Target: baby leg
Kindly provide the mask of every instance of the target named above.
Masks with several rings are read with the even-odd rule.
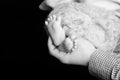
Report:
[[[61,25],[61,17],[58,17],[54,15],[52,17],[51,15],[45,23],[47,27],[48,31],[49,32],[54,44],[57,46],[60,45],[65,38],[65,33]]]

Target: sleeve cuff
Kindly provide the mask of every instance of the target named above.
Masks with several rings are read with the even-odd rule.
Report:
[[[92,75],[98,77],[96,78],[100,78],[106,80],[110,80],[112,74],[112,70],[114,66],[118,64],[120,60],[118,60],[118,58],[114,55],[113,55],[111,50],[106,50],[104,51],[99,49],[95,51],[91,56],[89,61],[89,65],[88,68],[89,66],[89,71]]]

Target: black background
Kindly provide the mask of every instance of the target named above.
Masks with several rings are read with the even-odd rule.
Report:
[[[10,57],[12,58],[14,57],[15,64],[18,66],[19,71],[24,69],[25,71],[28,70],[28,72],[26,73],[33,71],[36,75],[40,76],[40,77],[44,75],[45,76],[44,79],[46,78],[65,79],[65,78],[70,79],[89,80],[96,80],[96,78],[95,78],[89,74],[88,69],[87,67],[80,66],[68,65],[60,63],[60,61],[50,55],[49,54],[47,46],[47,40],[48,38],[46,33],[44,29],[44,22],[46,18],[50,11],[44,11],[39,9],[39,6],[42,1],[43,0],[23,0],[24,1],[20,0],[16,1],[9,1],[5,2],[3,12],[5,12],[6,16],[4,16],[8,18],[7,20],[11,23],[8,23],[14,25],[14,29],[12,26],[9,26],[8,31],[10,27],[11,30],[12,28],[11,32],[13,32],[9,40],[13,38],[13,40],[11,40],[11,45],[13,46],[9,46],[10,48],[12,47],[13,52],[15,52],[14,56]],[[49,75],[50,75],[50,77],[46,76]],[[10,52],[9,56],[11,54]],[[21,73],[24,74],[24,72]],[[9,35],[8,33],[7,35]]]

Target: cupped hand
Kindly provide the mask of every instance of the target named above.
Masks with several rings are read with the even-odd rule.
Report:
[[[48,41],[48,48],[50,52],[50,54],[58,59],[62,62],[66,64],[71,64],[82,65],[86,66],[88,64],[89,60],[89,59],[91,55],[96,49],[90,42],[83,38],[78,38],[77,41],[77,45],[76,49],[73,49],[75,50],[71,53],[67,53],[59,51],[58,48],[55,47],[52,42],[51,38],[49,38]]]

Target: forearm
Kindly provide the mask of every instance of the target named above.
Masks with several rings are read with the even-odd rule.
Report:
[[[109,80],[111,79],[115,80],[113,79],[117,78],[117,80],[119,80],[120,78],[120,58],[119,58],[115,55],[111,54],[111,51],[109,50],[104,51],[102,50],[96,50],[91,56],[89,62],[89,72],[93,75],[97,77],[101,78],[105,80]],[[118,79],[117,77],[118,75],[119,77]]]

